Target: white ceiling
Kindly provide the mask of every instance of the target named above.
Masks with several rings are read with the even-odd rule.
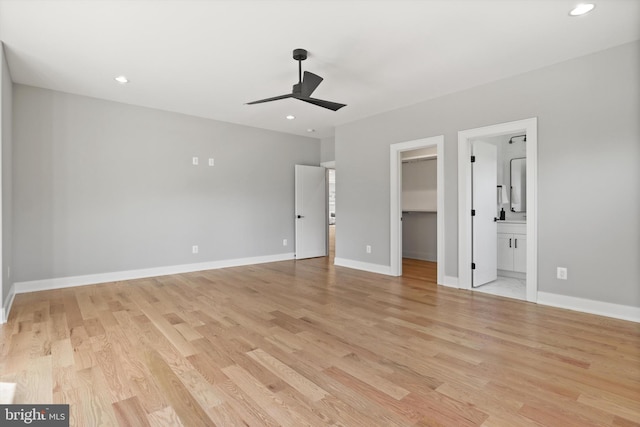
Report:
[[[568,17],[568,10],[578,2],[563,0],[398,0],[340,1],[302,0],[128,1],[0,0],[0,38],[5,44],[12,80],[18,83],[318,138],[332,135],[335,126],[372,115],[500,79],[639,39],[640,35],[640,0],[598,0],[592,14],[576,18]],[[246,102],[290,92],[297,79],[297,64],[290,55],[294,48],[306,48],[310,54],[302,67],[325,78],[313,97],[349,104],[337,113],[292,99],[248,106]],[[114,77],[123,74],[131,80],[126,86],[115,83]],[[287,114],[296,115],[296,121],[284,120]],[[306,133],[307,128],[317,129],[313,134]]]

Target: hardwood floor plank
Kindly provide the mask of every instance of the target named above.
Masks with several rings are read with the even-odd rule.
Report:
[[[274,357],[260,349],[256,349],[248,353],[249,356],[293,387],[306,397],[313,401],[318,401],[328,395],[328,393],[309,380]]]
[[[0,381],[16,383],[16,403],[70,403],[70,426],[148,425],[153,426],[364,426],[553,426],[589,425],[640,426],[640,324],[517,301],[476,292],[436,286],[436,265],[410,260],[405,267],[409,277],[390,277],[334,266],[325,257],[198,272],[16,295],[8,322],[0,327]]]
[[[228,379],[217,386],[219,392],[225,399],[225,401],[241,419],[246,425],[253,426],[279,426],[280,424],[272,417],[266,411],[262,410],[260,406],[234,382]]]
[[[149,304],[145,304],[144,306],[140,307],[145,315],[164,336],[180,353],[184,357],[197,353],[193,347],[161,314]]]
[[[241,367],[236,365],[223,368],[224,374],[232,381],[258,405],[273,418],[278,420],[284,426],[289,426],[293,427],[300,426],[307,426],[312,427],[318,424],[318,420],[310,420],[302,418],[296,411],[290,408],[265,385]]]
[[[190,393],[180,380],[163,359],[159,353],[150,349],[145,354],[146,363],[161,391],[183,424],[187,426],[210,426],[214,425],[212,421],[204,410]]]
[[[164,408],[153,412],[148,414],[147,417],[150,424],[155,427],[184,427],[180,419],[171,406],[168,406]]]
[[[131,426],[149,427],[151,426],[148,420],[147,415],[136,396],[113,403],[113,407],[116,418],[120,426],[126,427]]]
[[[20,372],[14,377],[14,381],[10,381],[16,383],[16,390],[14,399],[14,403],[46,404],[53,401],[52,357],[50,356],[37,357],[30,360],[28,368]]]

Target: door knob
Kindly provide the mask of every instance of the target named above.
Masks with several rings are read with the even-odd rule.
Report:
[[[299,219],[303,218],[305,217],[301,215],[297,215],[298,220]]]

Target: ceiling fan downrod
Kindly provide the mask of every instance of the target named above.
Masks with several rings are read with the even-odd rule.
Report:
[[[302,75],[301,62],[307,59],[308,52],[304,49],[294,49],[293,52],[293,59],[297,61],[298,61],[299,75],[299,84],[302,83]]]

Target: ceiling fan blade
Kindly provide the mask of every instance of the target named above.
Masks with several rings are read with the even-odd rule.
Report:
[[[251,105],[255,104],[268,102],[283,99],[289,98],[293,97],[293,94],[285,94],[287,95],[282,95],[274,97],[259,100],[251,102],[246,103],[246,105]]]
[[[305,71],[304,73],[301,90],[301,96],[305,97],[309,97],[323,80],[323,78],[311,72]]]
[[[296,97],[296,99],[329,109],[333,111],[336,111],[345,106],[347,104],[342,104],[329,101],[322,100],[308,97]]]

